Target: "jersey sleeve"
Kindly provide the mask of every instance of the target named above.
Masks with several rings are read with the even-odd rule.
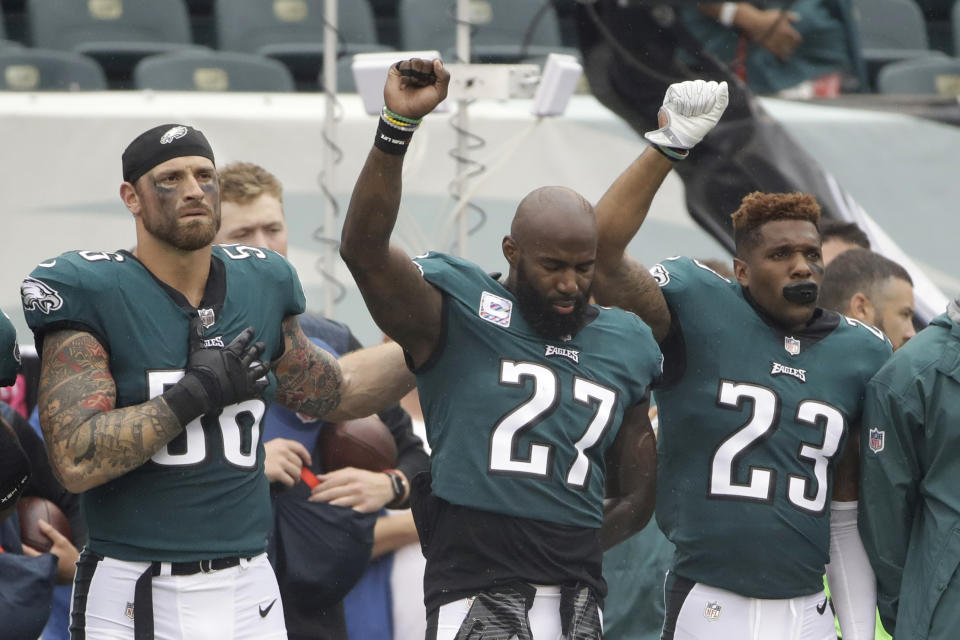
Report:
[[[42,354],[42,343],[44,335],[52,331],[69,329],[90,332],[107,348],[101,328],[95,303],[96,297],[93,293],[97,283],[96,262],[90,266],[79,263],[74,254],[62,254],[58,258],[39,264],[21,284],[21,298],[26,322],[34,334],[38,351]]]
[[[646,401],[649,397],[650,388],[659,386],[663,380],[664,370],[664,356],[658,344],[654,338],[650,327],[634,314],[624,311],[633,327],[634,331],[639,335],[639,339],[632,341],[636,346],[639,352],[634,362],[642,363],[644,370],[638,372],[635,379],[648,382],[642,389],[638,389],[638,395],[632,399],[631,406]]]
[[[896,392],[887,378],[888,367],[868,384],[861,429],[861,457],[859,514],[858,523],[863,543],[876,574],[878,609],[885,628],[894,629],[902,576],[918,501],[921,471],[916,442],[918,428],[922,432],[922,416],[915,400],[911,395]]]
[[[471,292],[478,288],[483,288],[489,277],[481,268],[473,264],[446,254],[435,252],[430,253],[412,259],[426,280],[446,294],[458,299],[462,299]]]
[[[712,287],[729,287],[734,283],[698,261],[687,257],[673,257],[656,264],[650,270],[651,274],[661,289],[672,311],[675,305],[679,306],[683,302],[685,297],[691,295],[698,295]]]
[[[297,271],[289,261],[278,253],[274,257],[284,266],[289,284],[286,290],[287,294],[282,302],[285,317],[292,315],[300,315],[306,310],[305,297]]]
[[[4,313],[0,312],[0,387],[13,385],[19,372],[21,363],[16,331],[9,317]]]

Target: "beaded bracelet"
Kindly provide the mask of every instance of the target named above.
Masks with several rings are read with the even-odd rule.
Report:
[[[411,119],[400,115],[392,111],[388,108],[385,105],[382,110],[382,115],[391,119],[398,121],[403,124],[417,126],[422,122],[423,118],[415,119]]]
[[[412,120],[394,113],[384,106],[382,110],[374,143],[375,147],[386,153],[393,155],[404,155],[414,132],[419,126],[421,120]]]

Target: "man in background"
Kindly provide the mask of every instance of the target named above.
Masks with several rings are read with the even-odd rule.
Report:
[[[916,333],[913,323],[914,306],[913,283],[907,271],[899,264],[881,255],[865,249],[856,248],[847,250],[837,256],[826,268],[820,295],[820,305],[824,308],[833,310],[882,330],[890,340],[894,350],[899,349]]]
[[[960,575],[956,572],[960,559],[960,460],[956,453],[960,447],[957,428],[960,417],[960,297],[949,304],[946,313],[934,318],[930,325],[895,354],[867,385],[861,441],[861,490],[859,524],[863,542],[876,574],[879,612],[885,628],[898,640],[943,640],[955,638],[960,627]]]
[[[835,220],[823,220],[821,227],[822,245],[821,249],[824,265],[829,266],[833,259],[845,251],[856,248],[871,249],[871,244],[866,234],[855,222],[846,222]]]
[[[348,627],[356,624],[356,615],[345,620],[343,599],[359,581],[368,601],[387,598],[390,557],[382,558],[417,533],[411,519],[375,516],[384,506],[405,506],[410,478],[429,465],[420,439],[413,435],[410,417],[396,405],[380,412],[380,418],[393,434],[399,452],[395,472],[405,490],[397,496],[392,478],[387,474],[349,467],[321,475],[322,485],[313,492],[315,502],[307,502],[309,491],[302,485],[298,486],[300,465],[307,465],[319,473],[324,471],[319,463],[317,437],[324,424],[320,419],[302,416],[281,407],[271,407],[264,420],[265,469],[270,481],[288,487],[288,491],[274,492],[274,544],[272,557],[283,597],[288,633],[292,639],[308,636],[315,640],[346,640]],[[267,248],[287,257],[288,244],[282,184],[272,173],[253,163],[235,161],[220,170],[222,222],[214,242]],[[305,334],[318,345],[337,355],[363,347],[346,325],[307,311],[298,318]],[[389,609],[386,601],[382,611],[368,611],[363,618],[378,628],[388,626]],[[304,519],[311,523],[308,527],[293,526]],[[365,575],[372,552],[375,561]]]
[[[43,553],[24,544],[21,539],[21,528],[16,506],[22,495],[38,495],[55,501],[67,511],[67,505],[61,500],[66,494],[53,477],[42,443],[22,417],[7,404],[0,402],[0,619],[4,624],[1,636],[15,638],[38,638],[49,617],[53,603],[54,587],[57,583],[66,584],[72,580],[77,551],[73,544],[45,521],[39,521],[39,528],[53,543],[48,552]],[[5,388],[14,383],[19,371],[20,359],[15,330],[8,317],[0,312],[0,387]]]

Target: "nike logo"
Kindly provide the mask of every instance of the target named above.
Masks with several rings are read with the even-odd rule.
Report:
[[[824,603],[819,604],[816,606],[817,612],[818,614],[823,615],[825,611],[827,606],[828,600],[826,597],[823,602]],[[261,615],[266,615],[262,613],[261,611]]]
[[[259,613],[262,618],[267,616],[274,605],[277,599],[275,599],[265,608],[261,605],[259,608]]]

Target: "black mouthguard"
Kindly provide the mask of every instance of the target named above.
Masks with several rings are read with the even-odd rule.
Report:
[[[818,292],[818,285],[814,282],[806,282],[794,283],[783,287],[782,294],[785,299],[792,303],[800,305],[805,305],[813,303],[817,300]]]

